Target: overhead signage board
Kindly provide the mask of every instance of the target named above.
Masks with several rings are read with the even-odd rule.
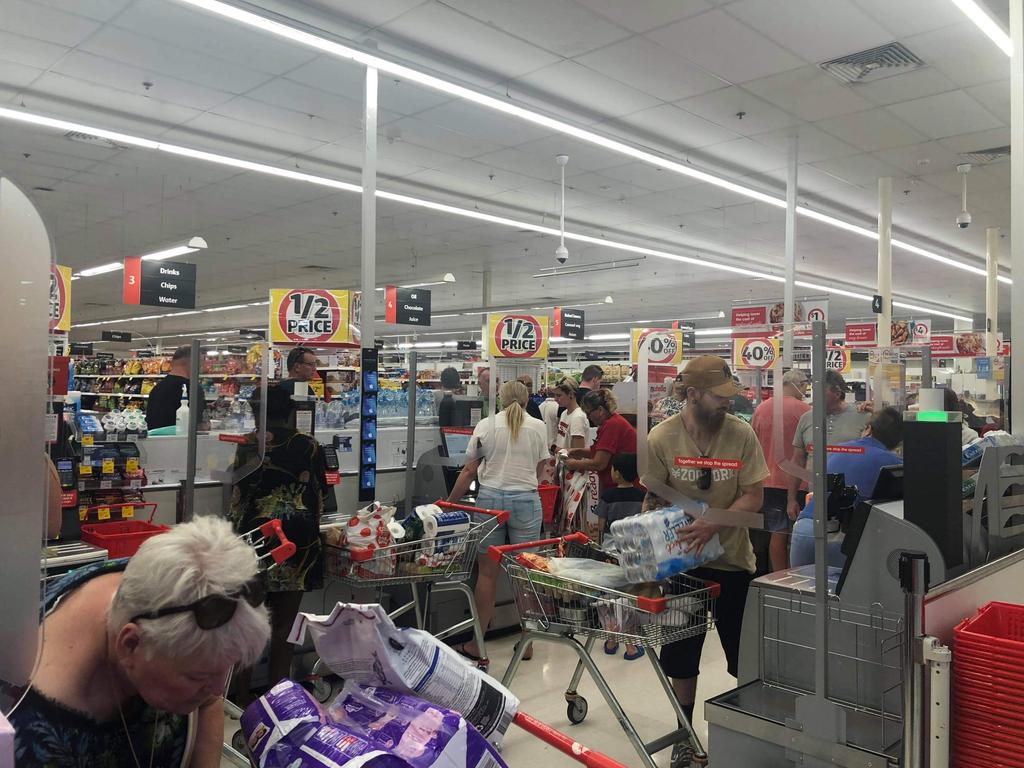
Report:
[[[733,336],[746,338],[779,334],[784,330],[785,308],[784,300],[775,300],[766,302],[732,307],[730,318]],[[828,298],[808,299],[794,302],[794,336],[809,336],[811,332],[810,323],[817,321],[828,323]]]
[[[846,346],[861,346],[874,347],[877,343],[877,322],[847,322],[845,328],[844,338]]]
[[[385,293],[385,319],[386,323],[420,326],[431,326],[431,291],[420,288],[404,288],[393,286],[386,286]]]
[[[582,341],[585,335],[585,312],[580,309],[576,309],[556,307],[554,311],[554,319],[552,336]]]
[[[751,338],[733,338],[733,369],[758,370],[770,368],[780,356],[780,341],[776,338],[755,337]]]
[[[490,356],[495,357],[526,359],[547,359],[550,334],[549,317],[514,313],[490,313],[488,317],[488,344]]]
[[[985,347],[986,343],[986,333],[979,331],[973,331],[948,334],[930,334],[930,345],[933,357],[937,356],[949,358],[956,357],[974,357],[985,356],[988,352]],[[986,356],[1004,356],[1009,353],[1008,345],[1003,343],[1002,334],[997,332],[997,342],[1000,350]]]
[[[101,341],[125,343],[130,343],[132,340],[132,336],[131,332],[119,331],[101,331]]]
[[[160,260],[143,260],[139,257],[129,257],[124,260],[123,283],[123,303],[130,304],[185,309],[195,309],[197,267],[193,264]]]
[[[93,343],[70,343],[69,355],[74,356],[89,356],[93,355]]]
[[[849,350],[843,347],[831,347],[826,348],[825,365],[826,370],[832,370],[842,374],[847,374],[851,370],[852,354]]]
[[[457,340],[457,350],[462,351],[473,351],[478,349],[478,342],[471,340]]]
[[[71,268],[51,263],[50,274],[49,307],[49,332],[68,332],[70,328],[71,300]]]
[[[270,342],[277,344],[313,344],[322,346],[357,344],[350,325],[350,312],[351,292],[342,290],[312,289],[272,289],[270,293],[269,316]]]
[[[682,362],[683,350],[683,331],[676,329],[646,328],[631,328],[630,362],[635,365],[638,361],[641,349],[646,348],[648,356],[647,360],[649,365],[678,365]]]

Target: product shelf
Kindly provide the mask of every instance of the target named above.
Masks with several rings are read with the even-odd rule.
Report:
[[[104,392],[95,392],[83,391],[79,393],[83,396],[100,396],[111,397],[134,398],[149,398],[149,394],[112,393]]]

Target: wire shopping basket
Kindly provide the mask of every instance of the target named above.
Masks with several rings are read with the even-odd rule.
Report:
[[[340,580],[353,586],[367,587],[432,582],[464,581],[468,578],[476,561],[478,544],[491,530],[507,521],[508,512],[439,501],[435,504],[444,510],[468,512],[477,515],[464,530],[409,542],[401,542],[374,548],[349,549],[345,544],[325,546],[325,569],[327,576]],[[342,522],[345,527],[359,525],[358,519],[353,516]]]
[[[524,628],[564,634],[594,635],[602,639],[647,647],[655,647],[705,633],[713,627],[713,609],[720,590],[719,585],[681,574],[659,583],[639,585],[638,594],[596,585],[539,570],[531,566],[539,561],[522,557],[519,553],[529,550],[543,558],[568,557],[618,563],[613,556],[600,550],[584,533],[574,533],[565,537],[522,544],[490,547],[488,553],[495,562],[500,562],[508,575]]]

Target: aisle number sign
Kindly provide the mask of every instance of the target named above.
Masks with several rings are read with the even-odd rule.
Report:
[[[490,356],[495,357],[526,359],[546,359],[548,354],[549,336],[549,318],[545,316],[505,313],[493,313],[488,315],[488,343]]]
[[[71,267],[51,264],[49,299],[49,331],[69,332],[70,328],[71,284]]]
[[[841,347],[830,347],[826,349],[825,363],[826,370],[832,370],[842,374],[848,373],[851,369],[851,355],[850,351]]]
[[[351,291],[317,289],[272,289],[270,293],[269,316],[270,342],[282,344],[315,344],[322,345],[349,344],[354,342],[349,320],[351,296]]]
[[[733,369],[757,370],[771,368],[780,355],[780,343],[778,338],[734,338],[733,343]]]
[[[678,329],[631,328],[630,362],[635,365],[638,361],[641,348],[647,348],[647,361],[649,365],[666,365],[677,366],[682,362],[683,354],[683,331]]]

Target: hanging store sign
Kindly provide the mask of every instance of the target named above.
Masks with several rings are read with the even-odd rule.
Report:
[[[93,355],[93,343],[71,343],[70,345],[69,354],[73,356],[89,356]]]
[[[754,337],[756,338],[733,338],[733,369],[757,370],[770,368],[779,357],[780,349],[780,344],[777,338]]]
[[[932,322],[931,318],[925,318],[912,321],[912,343],[916,345],[923,344],[930,344],[931,336],[931,330]]]
[[[196,265],[181,262],[144,260],[139,257],[129,257],[124,260],[123,281],[123,302],[127,304],[191,309],[195,309],[195,301],[197,270]]]
[[[488,338],[489,354],[493,357],[503,357],[525,359],[536,358],[543,359],[547,357],[549,341],[549,319],[545,316],[539,316],[520,314],[493,313],[488,315]]]
[[[68,332],[70,328],[71,284],[71,268],[51,263],[50,272],[49,311],[49,332]]]
[[[350,304],[352,296],[351,291],[318,289],[272,289],[270,293],[269,316],[270,342],[282,344],[316,344],[325,346],[357,343],[350,325]]]
[[[117,331],[101,331],[101,341],[124,343],[130,343],[133,339],[131,332]]]
[[[584,310],[555,307],[552,336],[575,340],[584,340],[585,328],[585,315]]]
[[[682,360],[684,346],[682,336],[683,332],[679,329],[633,328],[631,332],[630,361],[633,365],[638,362],[640,350],[646,348],[648,352],[648,365],[665,365],[678,366]]]
[[[980,331],[972,331],[952,334],[931,334],[930,343],[933,356],[950,357],[975,357],[987,355],[985,333]],[[994,355],[1004,356],[1009,354],[1008,344],[1004,344],[1001,332],[997,334],[997,341],[999,348]]]
[[[751,337],[772,335],[783,332],[785,315],[785,303],[781,300],[762,303],[733,307],[731,311],[731,323],[734,337]],[[810,323],[818,321],[828,323],[828,298],[794,301],[794,336],[809,336],[811,332]]]
[[[826,370],[832,370],[842,374],[848,373],[851,369],[851,360],[852,356],[850,351],[842,347],[830,347],[826,348],[825,363]]]
[[[845,328],[844,338],[846,346],[866,346],[871,347],[876,346],[877,340],[877,322],[847,322]]]
[[[385,293],[385,322],[395,324],[402,324],[420,326],[431,326],[431,291],[420,288],[409,289],[392,286],[386,286]]]
[[[457,350],[462,351],[473,351],[478,349],[478,342],[471,340],[457,340]]]

